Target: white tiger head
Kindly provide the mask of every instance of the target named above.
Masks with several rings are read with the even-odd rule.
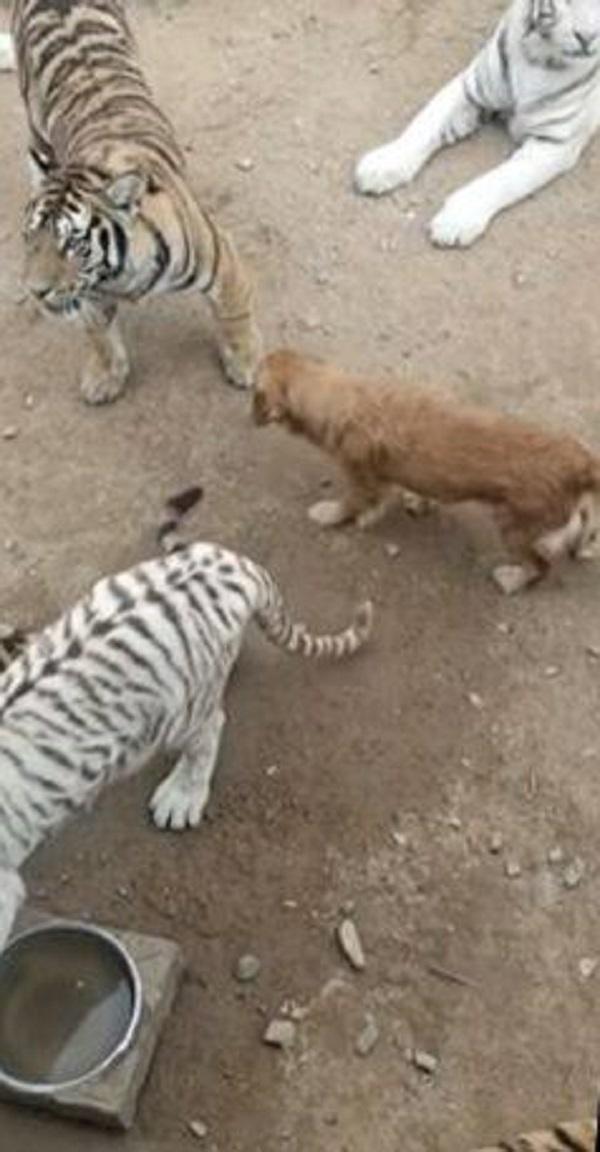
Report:
[[[553,68],[564,68],[574,61],[583,61],[600,57],[600,0],[527,0],[525,7],[525,28],[523,45],[530,62]]]

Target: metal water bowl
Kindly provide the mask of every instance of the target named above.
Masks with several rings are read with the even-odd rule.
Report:
[[[142,1005],[141,981],[135,964],[123,945],[107,931],[85,923],[65,921],[52,921],[16,936],[0,955],[0,1088],[27,1098],[40,1099],[80,1086],[108,1069],[131,1048],[141,1019]]]

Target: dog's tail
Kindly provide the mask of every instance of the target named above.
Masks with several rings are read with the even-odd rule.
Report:
[[[186,546],[186,541],[180,536],[180,524],[188,512],[199,503],[203,496],[203,490],[201,486],[194,486],[168,499],[165,505],[165,517],[158,527],[157,532],[157,540],[163,552],[168,554],[176,551]]]
[[[259,588],[259,598],[256,610],[256,620],[268,639],[277,646],[291,653],[312,659],[341,659],[355,653],[365,644],[372,632],[373,620],[373,607],[371,601],[365,601],[356,608],[353,621],[344,629],[334,634],[312,634],[303,623],[295,622],[288,611],[281,592],[271,575],[263,568],[253,565]]]

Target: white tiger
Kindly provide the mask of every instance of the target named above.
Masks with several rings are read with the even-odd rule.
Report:
[[[600,0],[514,0],[491,38],[467,68],[447,84],[413,120],[400,138],[363,156],[356,168],[355,185],[361,193],[381,194],[411,181],[436,151],[472,134],[484,120],[497,114],[506,120],[510,135],[518,146],[509,159],[452,194],[429,226],[432,241],[439,246],[468,246],[481,236],[498,213],[530,195],[573,167],[600,123]]]
[[[313,636],[304,625],[292,622],[274,579],[262,566],[217,546],[198,542],[182,547],[173,535],[179,518],[198,497],[197,489],[170,502],[171,521],[161,527],[160,538],[170,554],[99,581],[89,595],[36,637],[0,677],[0,951],[6,940],[25,892],[19,868],[43,837],[72,813],[91,803],[103,787],[136,771],[160,747],[178,754],[173,768],[154,793],[150,806],[156,826],[178,830],[199,824],[208,798],[224,724],[223,693],[250,619],[254,617],[269,641],[290,652],[313,658],[341,658],[358,651],[371,633],[372,611],[369,601],[360,607],[352,624],[338,634]]]

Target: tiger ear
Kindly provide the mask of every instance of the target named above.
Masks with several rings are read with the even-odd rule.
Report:
[[[119,175],[111,180],[105,188],[104,192],[108,199],[115,207],[124,211],[132,212],[136,210],[148,188],[148,179],[143,173],[132,170]]]
[[[31,185],[34,192],[38,192],[44,181],[56,166],[54,157],[50,151],[44,151],[35,147],[30,147],[28,154],[28,166]]]

